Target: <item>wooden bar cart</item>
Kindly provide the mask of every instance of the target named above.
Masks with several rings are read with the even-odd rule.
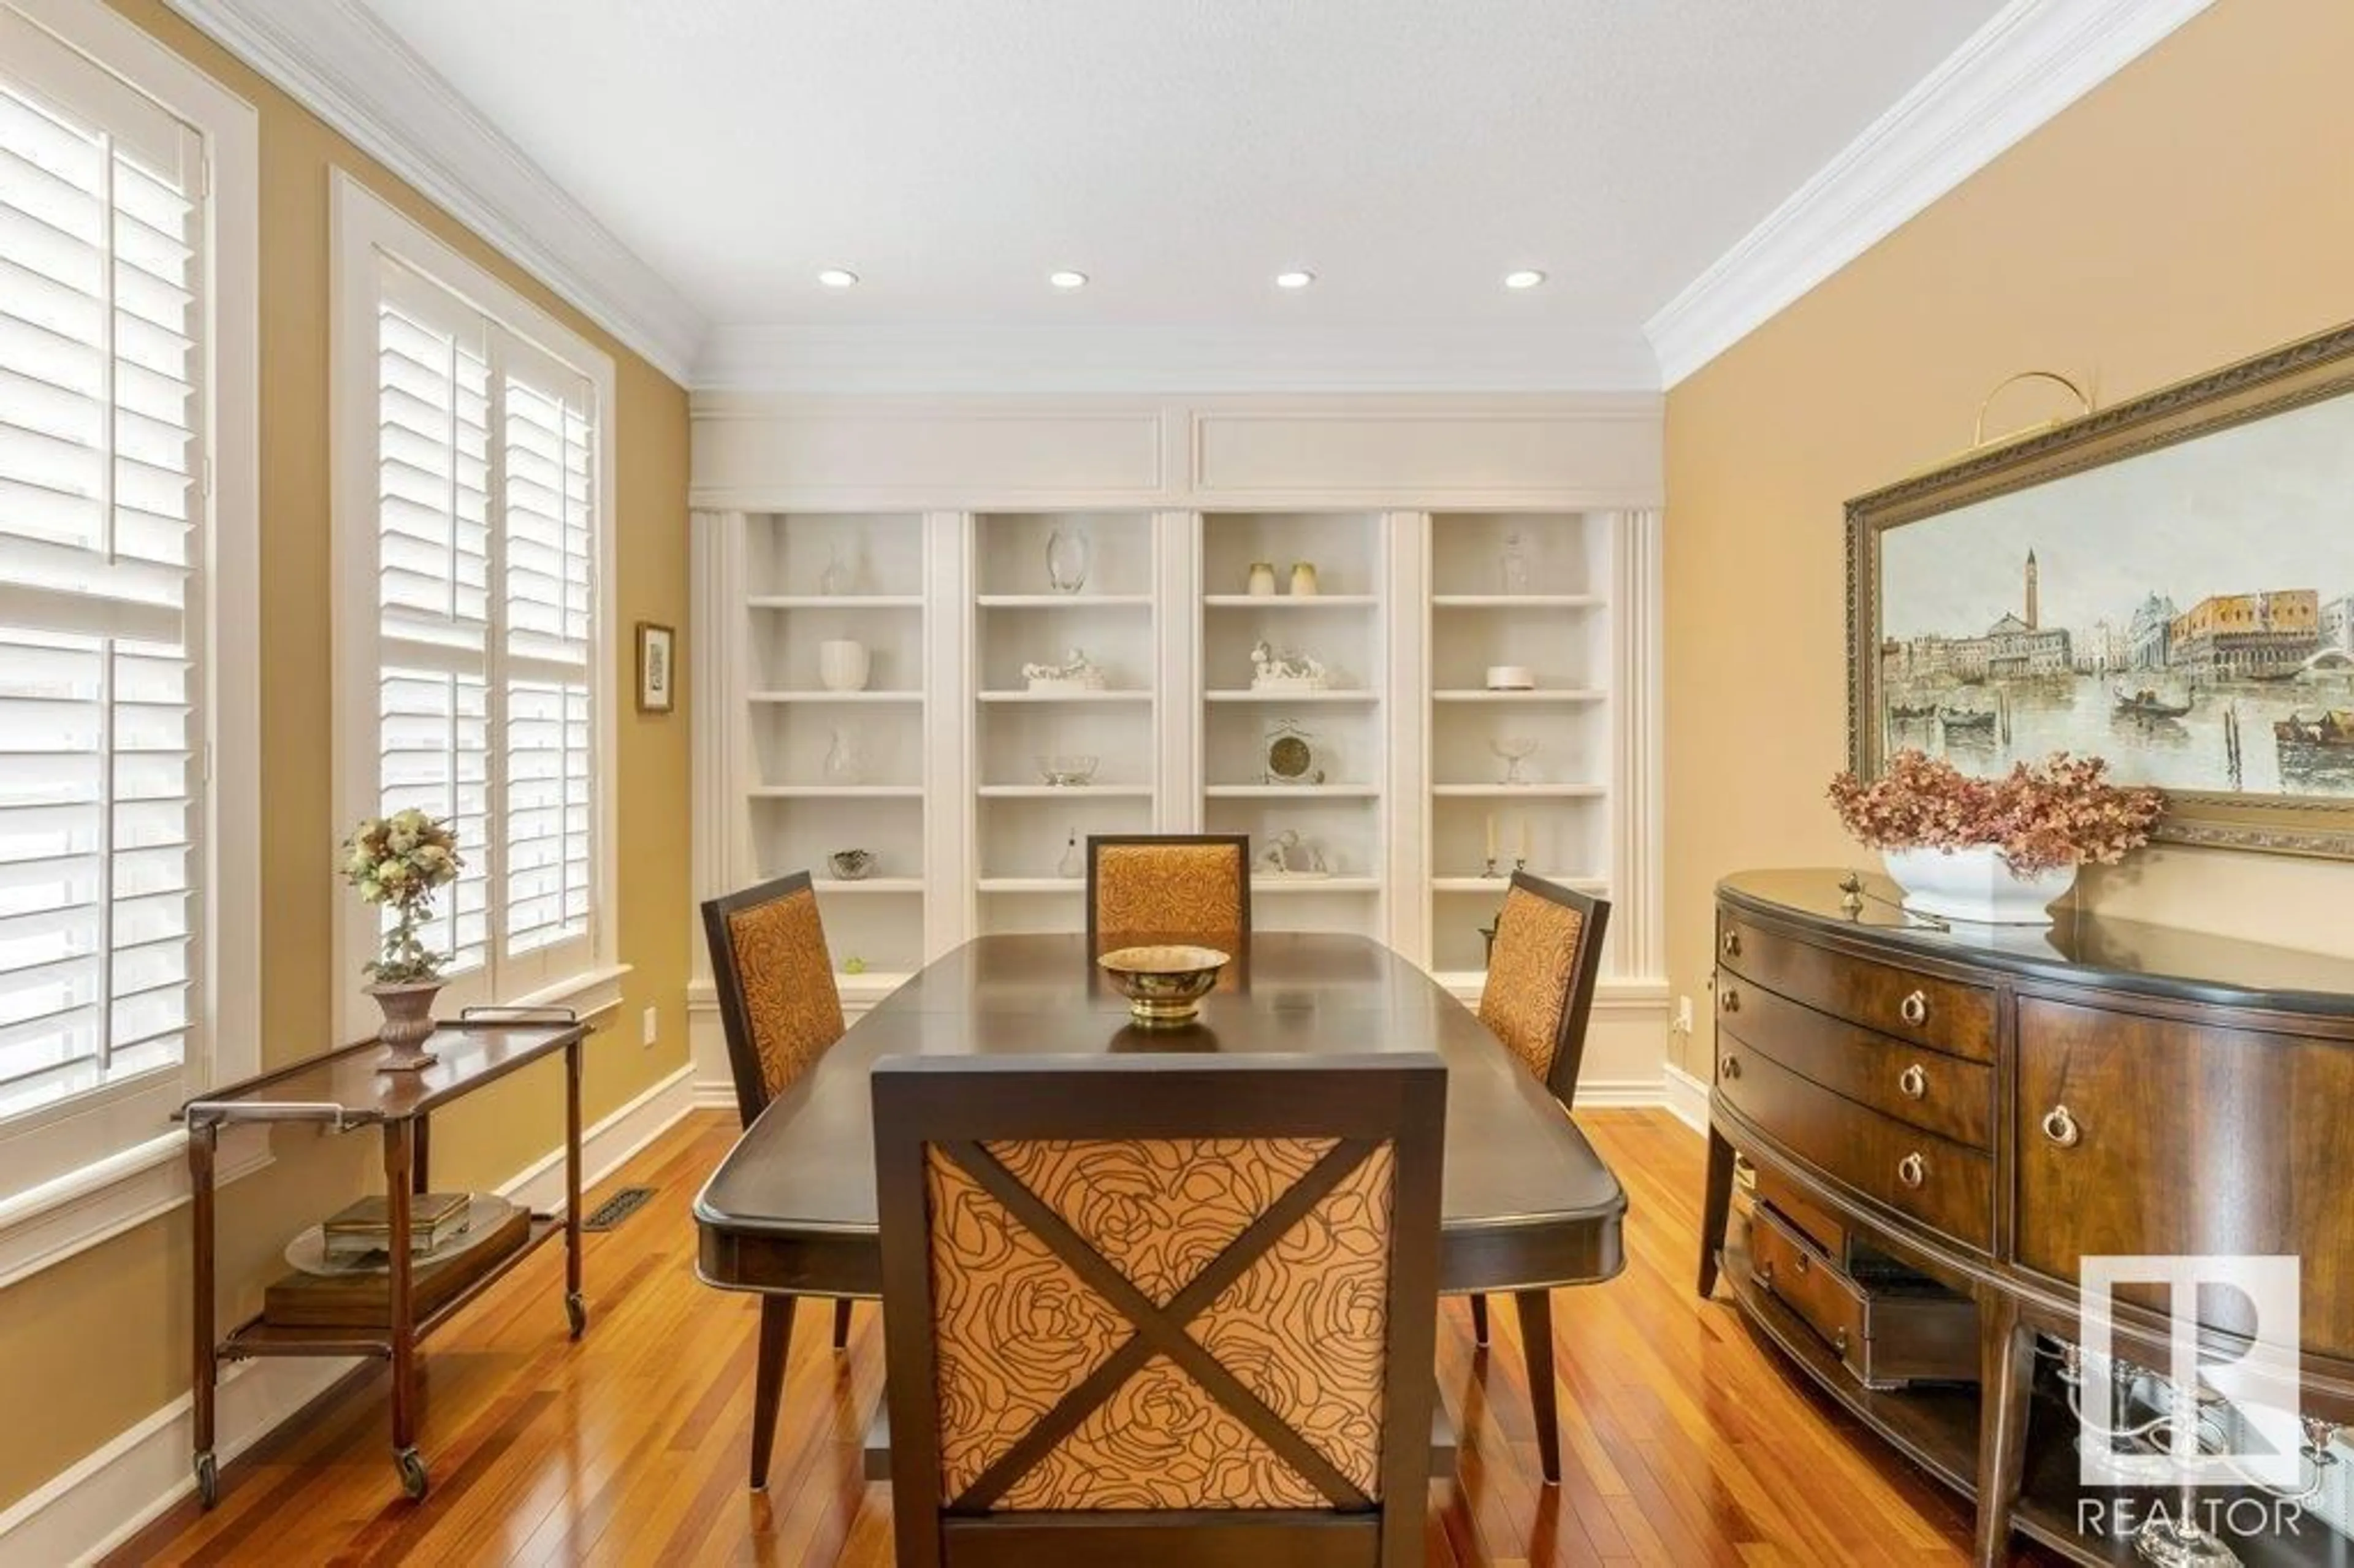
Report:
[[[574,1340],[585,1330],[580,1243],[582,1044],[591,1030],[565,1009],[469,1009],[457,1022],[441,1023],[423,1047],[438,1059],[422,1070],[384,1071],[385,1048],[372,1039],[212,1091],[186,1104],[177,1114],[187,1125],[193,1212],[194,1468],[200,1499],[207,1510],[217,1501],[216,1397],[219,1363],[262,1356],[379,1357],[392,1363],[392,1452],[403,1488],[412,1499],[425,1495],[429,1477],[416,1447],[419,1344],[559,1229],[567,1248],[565,1309]],[[338,1130],[380,1127],[388,1219],[388,1308],[384,1323],[331,1327],[274,1323],[260,1315],[220,1338],[216,1335],[215,1157],[222,1127],[257,1121],[316,1122]],[[412,1198],[429,1190],[430,1113],[558,1050],[565,1057],[566,1202],[562,1213],[531,1213],[525,1240],[456,1293],[419,1316],[410,1246]]]

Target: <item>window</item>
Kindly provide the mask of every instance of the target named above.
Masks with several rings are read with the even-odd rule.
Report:
[[[255,1061],[258,703],[254,636],[254,130],[251,111],[90,0],[0,0],[0,1200],[170,1135],[169,1111],[209,1082],[251,1070]]]
[[[458,882],[440,895],[425,941],[444,958],[451,1003],[512,1001],[572,991],[610,968],[600,920],[608,845],[599,778],[608,696],[602,555],[609,542],[611,362],[347,180],[338,179],[337,551],[344,563],[337,640],[345,660],[339,788],[349,819],[414,806],[452,822],[466,863]],[[380,930],[356,905],[346,927],[354,975],[373,950]]]

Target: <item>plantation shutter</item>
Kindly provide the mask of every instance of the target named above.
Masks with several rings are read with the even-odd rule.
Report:
[[[465,864],[456,884],[440,894],[423,939],[460,986],[456,1000],[504,1000],[588,969],[592,948],[595,765],[591,691],[595,654],[596,408],[589,381],[432,282],[388,260],[382,263],[377,313],[377,616],[380,810],[416,807],[452,822]]]
[[[0,12],[0,1118],[178,1065],[196,1054],[201,792],[201,514],[203,153],[197,132],[12,13]]]
[[[486,965],[490,951],[491,694],[491,370],[485,323],[450,295],[395,268],[387,267],[377,311],[377,558],[379,784],[383,812],[416,807],[451,822],[466,863],[455,885],[441,891],[420,938],[453,977]]]

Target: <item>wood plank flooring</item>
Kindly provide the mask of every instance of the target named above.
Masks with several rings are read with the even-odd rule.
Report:
[[[796,1326],[771,1485],[764,1496],[746,1490],[756,1302],[696,1282],[691,1198],[734,1139],[733,1118],[701,1112],[665,1135],[608,1184],[653,1184],[657,1196],[617,1231],[588,1239],[588,1334],[576,1346],[563,1333],[560,1251],[545,1247],[429,1344],[422,1446],[434,1483],[422,1505],[403,1499],[388,1460],[383,1372],[360,1372],[223,1472],[221,1503],[209,1516],[179,1504],[108,1560],[122,1563],[769,1563],[881,1568],[891,1563],[888,1489],[859,1479],[860,1438],[882,1389],[880,1319],[862,1304],[846,1354],[831,1351],[826,1309],[805,1307]],[[1490,1350],[1477,1351],[1462,1302],[1443,1304],[1439,1338],[1440,1391],[1465,1440],[1458,1479],[1433,1485],[1427,1560],[1434,1568],[1475,1564],[1955,1564],[1967,1560],[1967,1511],[1784,1367],[1743,1326],[1731,1304],[1691,1296],[1703,1144],[1662,1111],[1599,1109],[1577,1118],[1630,1192],[1627,1272],[1606,1286],[1555,1293],[1553,1316],[1565,1476],[1558,1490],[1541,1486],[1515,1313],[1499,1301]]]

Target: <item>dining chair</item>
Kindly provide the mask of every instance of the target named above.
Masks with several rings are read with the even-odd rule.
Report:
[[[1479,1010],[1480,1021],[1513,1057],[1541,1082],[1566,1114],[1573,1107],[1609,916],[1610,904],[1522,872],[1514,872],[1499,916]],[[1553,1366],[1549,1291],[1515,1292],[1544,1480],[1556,1485],[1560,1478],[1559,1437]],[[1487,1297],[1474,1293],[1470,1301],[1476,1343],[1483,1348],[1490,1341]]]
[[[1161,835],[1090,835],[1087,843],[1087,931],[1090,956],[1127,946],[1175,940],[1232,943],[1236,958],[1246,952],[1250,926],[1249,839],[1247,834],[1164,834]]]
[[[872,1076],[894,1530],[901,1568],[971,1568],[1035,1563],[1163,1565],[1267,1562],[1399,1567],[1422,1563],[1435,1389],[1436,1275],[1447,1070],[1435,1053],[1317,1057],[895,1057],[877,1063]]]
[[[771,1101],[804,1077],[847,1028],[811,876],[801,871],[701,905],[702,913],[741,1124],[748,1128]],[[750,1481],[755,1490],[766,1486],[797,1296],[765,1293],[760,1299]],[[838,1351],[848,1344],[851,1300],[833,1299],[832,1347]]]

